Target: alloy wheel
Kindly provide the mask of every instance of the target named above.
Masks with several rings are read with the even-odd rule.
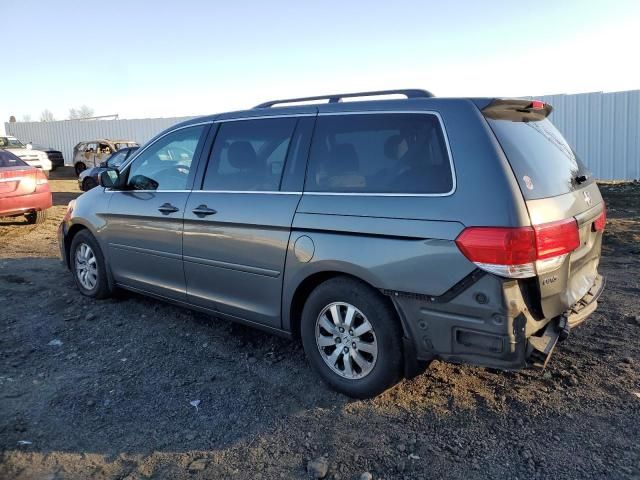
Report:
[[[90,246],[85,243],[81,243],[76,250],[75,255],[75,265],[76,275],[82,287],[88,290],[93,290],[97,284],[98,276],[98,272],[97,259],[94,252]]]
[[[317,318],[315,328],[316,344],[324,362],[333,371],[342,377],[349,379],[359,379],[368,375],[373,369],[378,357],[378,348],[376,336],[372,325],[367,318],[357,307],[345,302],[334,302],[323,308]]]

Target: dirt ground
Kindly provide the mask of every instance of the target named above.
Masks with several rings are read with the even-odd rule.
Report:
[[[79,194],[75,180],[52,178],[55,204],[45,225],[31,226],[8,219],[0,223],[0,479],[184,479],[188,478],[307,479],[307,461],[324,457],[328,466],[327,478],[353,479],[368,471],[375,479],[574,478],[640,478],[640,184],[602,185],[609,213],[601,271],[609,281],[597,313],[558,347],[546,372],[532,370],[512,373],[434,362],[426,373],[370,401],[353,401],[328,389],[310,369],[300,344],[128,293],[98,303],[81,296],[57,257],[56,229],[68,201]]]

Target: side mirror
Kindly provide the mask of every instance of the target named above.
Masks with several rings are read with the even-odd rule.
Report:
[[[31,143],[27,143],[29,144],[26,144],[26,149],[28,150],[32,150],[33,147]]]
[[[118,188],[120,184],[120,174],[118,170],[113,169],[109,169],[100,173],[100,183],[103,187],[108,188]]]

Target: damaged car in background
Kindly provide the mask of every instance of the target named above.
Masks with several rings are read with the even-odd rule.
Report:
[[[88,168],[92,168],[97,166],[115,152],[124,148],[137,147],[139,146],[137,142],[128,140],[99,139],[90,141],[80,142],[74,147],[73,154],[73,165],[77,176]]]

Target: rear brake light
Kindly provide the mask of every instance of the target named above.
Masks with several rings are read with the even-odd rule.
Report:
[[[603,210],[601,214],[597,217],[592,225],[592,230],[596,232],[604,230],[606,223],[606,206],[603,205]]]
[[[541,260],[569,253],[579,247],[580,243],[579,232],[576,220],[572,218],[565,220],[533,226],[536,233],[536,239],[537,259]]]
[[[535,110],[539,110],[544,109],[545,104],[541,101],[535,100],[531,102],[531,104],[530,108]]]
[[[560,266],[566,255],[577,248],[580,243],[578,226],[574,218],[570,219],[527,227],[508,228],[504,227],[468,227],[456,238],[456,243],[463,254],[482,269],[498,275],[514,278],[525,278],[549,271]]]
[[[45,175],[42,170],[38,169],[36,171],[36,185],[43,185],[48,183],[48,181]]]

